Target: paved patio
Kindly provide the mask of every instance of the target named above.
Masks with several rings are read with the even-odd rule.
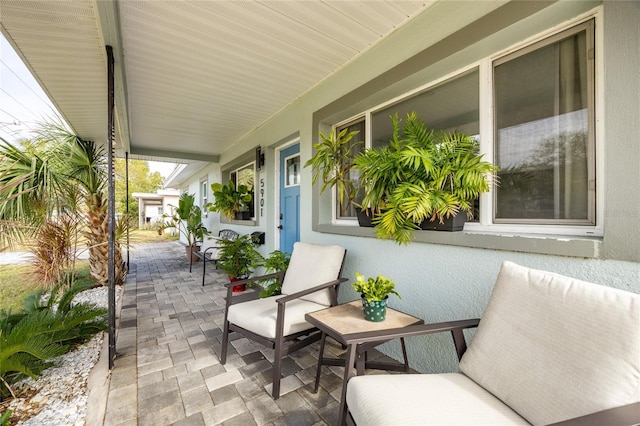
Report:
[[[183,246],[176,242],[140,244],[131,251],[131,271],[125,286],[119,320],[116,350],[117,356],[111,378],[104,425],[124,425],[336,425],[344,368],[324,366],[318,393],[313,393],[318,347],[318,342],[301,350],[284,360],[281,396],[276,402],[270,397],[273,351],[236,335],[230,346],[227,365],[220,365],[219,358],[224,312],[225,277],[211,268],[207,272],[206,286],[201,286],[202,268],[198,263],[190,274]],[[327,351],[339,355],[344,353],[337,343],[328,338]]]

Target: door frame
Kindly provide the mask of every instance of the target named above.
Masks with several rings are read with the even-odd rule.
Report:
[[[274,178],[275,176],[274,207],[274,222],[273,226],[274,234],[274,250],[280,250],[280,230],[277,228],[280,223],[280,188],[280,169],[281,155],[282,151],[296,144],[300,145],[300,137],[296,135],[296,137],[282,144],[275,148],[275,158],[274,165],[275,171]],[[301,157],[301,168],[303,165]],[[302,190],[301,195],[302,197]]]

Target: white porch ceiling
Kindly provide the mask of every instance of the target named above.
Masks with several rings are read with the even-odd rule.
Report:
[[[95,0],[37,1],[1,0],[0,19],[3,31],[64,117],[81,137],[102,142],[106,139],[106,98],[107,86],[105,45],[113,45],[116,64],[116,142],[135,157],[215,161],[227,147],[260,125],[324,79],[425,9],[433,0],[311,1],[233,1]]]

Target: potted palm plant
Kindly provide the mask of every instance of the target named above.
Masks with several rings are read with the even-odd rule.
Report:
[[[363,275],[356,273],[356,282],[352,284],[352,287],[361,294],[364,316],[366,320],[374,322],[385,321],[388,296],[393,294],[401,298],[399,294],[395,289],[395,284],[392,279],[380,275],[374,278],[370,277],[365,279]]]
[[[356,131],[349,132],[347,127],[337,133],[334,128],[327,137],[320,131],[321,142],[313,145],[315,152],[314,156],[305,163],[305,167],[311,167],[313,172],[312,182],[314,185],[321,176],[323,184],[320,190],[321,195],[328,188],[335,186],[343,215],[352,203],[355,204],[354,200],[357,195],[357,189],[351,177],[350,173],[354,165],[355,148],[363,142],[352,143],[352,139],[360,132]]]
[[[231,220],[236,219],[248,219],[244,213],[249,213],[249,205],[252,201],[253,197],[246,186],[241,184],[236,186],[232,180],[226,184],[216,183],[210,184],[214,198],[214,203],[208,203],[206,207],[211,211],[215,212],[219,212],[224,216]]]
[[[377,236],[405,244],[411,241],[414,231],[420,229],[461,230],[466,215],[472,216],[473,204],[480,193],[489,191],[497,166],[482,160],[477,141],[472,137],[456,131],[447,133],[430,129],[413,112],[408,114],[403,124],[397,115],[393,116],[393,138],[385,148],[365,150],[354,159],[354,167],[360,171],[360,183],[364,190],[362,205],[371,209],[375,214],[373,222]],[[443,229],[437,226],[457,216],[463,220],[462,224]]]
[[[196,205],[194,194],[183,193],[178,200],[178,205],[173,215],[163,215],[163,219],[168,219],[168,223],[164,223],[163,227],[176,227],[186,240],[186,249],[187,261],[190,257],[194,262],[199,259],[192,253],[199,250],[197,243],[202,241],[205,235],[209,235],[208,231],[202,223],[202,213],[200,207]]]
[[[254,242],[250,235],[243,235],[234,240],[228,239],[223,239],[218,242],[218,254],[217,267],[223,271],[228,275],[231,282],[238,281],[249,277],[253,268],[261,264],[262,257],[255,248]],[[239,292],[244,291],[245,285],[233,286],[233,292]]]

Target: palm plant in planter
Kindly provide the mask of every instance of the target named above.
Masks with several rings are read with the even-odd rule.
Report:
[[[393,116],[393,137],[388,146],[381,149],[373,149],[362,152],[354,160],[355,166],[360,172],[361,184],[364,188],[363,206],[370,207],[375,214],[373,221],[377,236],[405,244],[411,241],[413,234],[424,223],[423,229],[430,229],[429,223],[441,223],[461,213],[472,216],[473,203],[480,193],[489,191],[497,166],[482,160],[477,142],[470,136],[457,132],[446,133],[429,129],[413,112],[408,114],[403,125],[397,115]]]
[[[348,128],[345,128],[336,134],[335,129],[332,130],[328,136],[320,133],[321,142],[314,144],[315,155],[305,163],[305,167],[312,167],[313,174],[312,183],[315,184],[321,175],[323,184],[320,190],[321,195],[328,187],[336,187],[337,197],[340,201],[342,213],[345,214],[349,207],[357,195],[357,189],[350,175],[352,169],[355,156],[354,149],[363,142],[352,143],[352,139],[360,132],[356,131],[348,132]]]
[[[178,229],[181,234],[185,237],[187,243],[186,247],[187,261],[191,256],[193,261],[199,260],[191,253],[194,251],[198,251],[197,242],[201,242],[205,235],[209,235],[209,232],[202,223],[202,213],[200,208],[196,203],[194,194],[183,193],[178,200],[178,206],[173,215],[163,215],[163,218],[168,219],[168,223],[164,222],[163,227],[174,227]]]
[[[252,272],[252,268],[260,265],[262,261],[262,257],[255,248],[254,243],[250,235],[243,235],[234,240],[227,239],[223,239],[218,242],[218,254],[217,267],[226,273],[232,282],[248,278]],[[234,292],[244,291],[244,286],[233,287]]]
[[[386,311],[388,296],[393,294],[401,298],[399,294],[395,289],[395,284],[393,280],[380,275],[374,278],[370,277],[365,279],[363,275],[356,273],[356,282],[351,285],[357,292],[361,293],[364,315],[365,319],[369,321],[378,322],[383,321],[386,316]]]

